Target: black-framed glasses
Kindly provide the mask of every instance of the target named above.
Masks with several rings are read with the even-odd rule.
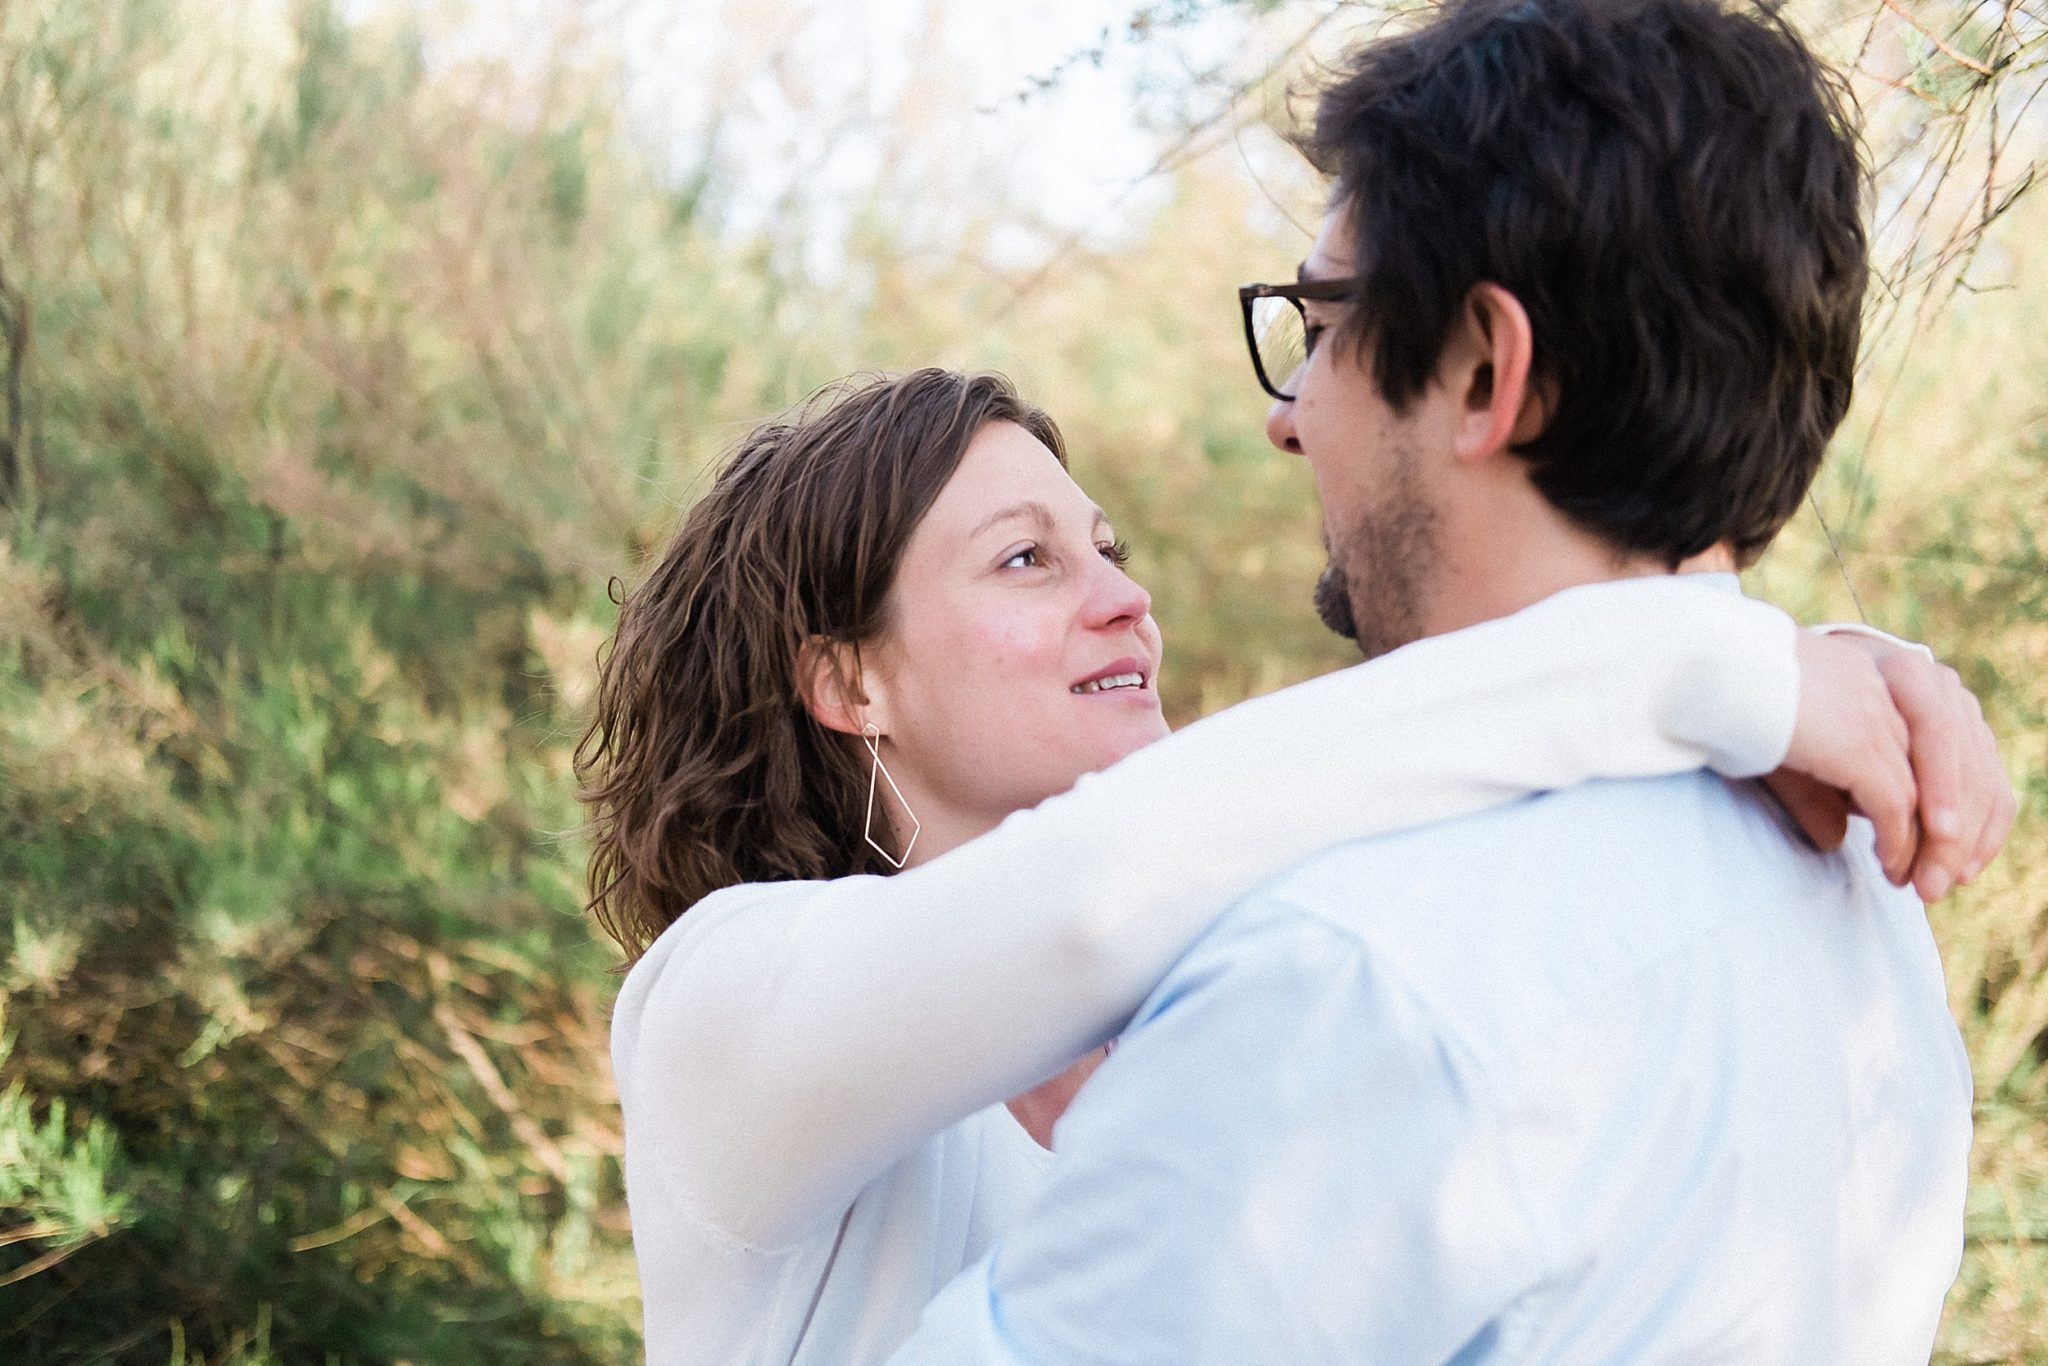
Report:
[[[1357,276],[1339,279],[1307,280],[1286,284],[1249,283],[1238,287],[1247,343],[1258,380],[1268,395],[1285,402],[1295,397],[1278,386],[1290,379],[1308,359],[1311,348],[1303,301],[1334,302],[1350,299],[1358,282]]]

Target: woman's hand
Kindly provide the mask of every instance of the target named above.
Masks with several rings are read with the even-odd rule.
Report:
[[[1052,1078],[1006,1102],[1008,1108],[1019,1123],[1042,1148],[1051,1150],[1054,1127],[1081,1087],[1114,1048],[1113,1044],[1093,1050]]]
[[[1978,875],[2003,845],[2017,811],[2012,785],[1979,704],[1954,671],[1909,650],[1868,638],[1803,632],[1798,643],[1801,691],[1793,739],[1783,767],[1764,781],[1818,846],[1830,850],[1842,841],[1851,809],[1868,817],[1876,828],[1878,857],[1895,886],[1911,881],[1924,901],[1933,901]]]

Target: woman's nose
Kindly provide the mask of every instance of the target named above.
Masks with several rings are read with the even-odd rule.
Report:
[[[1150,611],[1151,599],[1146,589],[1120,567],[1105,561],[1091,594],[1090,609],[1091,624],[1108,626],[1143,619]]]

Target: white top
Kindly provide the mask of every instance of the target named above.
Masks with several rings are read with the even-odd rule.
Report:
[[[1163,980],[1057,1125],[1058,1157],[1040,1197],[979,1263],[938,1297],[892,1366],[1314,1366],[1356,1363],[1747,1363],[1810,1366],[1925,1366],[1962,1252],[1972,1108],[1971,1075],[1922,905],[1881,875],[1867,822],[1829,855],[1791,840],[1759,791],[1697,774],[1585,785],[1428,828],[1340,846],[1282,875],[1227,912]]]
[[[1766,773],[1785,755],[1798,705],[1794,625],[1778,610],[1704,583],[1658,578],[1567,590],[1527,610],[1242,704],[1183,729],[943,857],[893,877],[732,887],[705,899],[662,934],[627,976],[616,1005],[611,1053],[625,1118],[627,1191],[642,1282],[648,1357],[656,1363],[863,1363],[881,1360],[910,1333],[925,1302],[956,1272],[975,1261],[1037,1183],[1045,1157],[1001,1105],[1110,1038],[1217,913],[1262,881],[1335,842],[1439,821],[1590,778],[1671,774],[1706,764],[1731,777]]]

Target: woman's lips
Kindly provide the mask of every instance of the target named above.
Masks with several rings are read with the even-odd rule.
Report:
[[[1071,685],[1070,691],[1078,695],[1131,694],[1142,695],[1150,692],[1151,668],[1146,662],[1135,657],[1124,657],[1109,664]]]

